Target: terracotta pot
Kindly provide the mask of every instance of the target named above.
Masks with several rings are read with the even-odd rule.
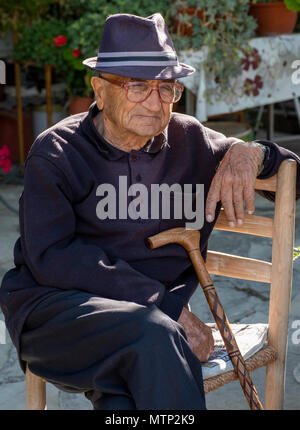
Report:
[[[178,35],[183,36],[192,36],[192,24],[188,24],[182,23],[177,19],[175,17],[174,22],[175,31]],[[177,12],[180,14],[186,14],[190,16],[196,15],[199,19],[203,19],[203,11],[195,8],[186,8],[188,9],[180,10]]]
[[[93,102],[94,100],[93,98],[85,97],[75,97],[71,102],[69,107],[69,111],[70,115],[71,115],[88,111],[88,110],[90,106]]]
[[[256,31],[258,36],[272,36],[280,34],[287,34],[292,33],[295,27],[297,20],[297,12],[292,11],[288,9],[283,1],[279,2],[250,4],[249,14],[253,16],[256,19],[258,26]]]
[[[0,148],[3,144],[7,144],[11,152],[11,158],[12,162],[17,163],[21,162],[20,161],[19,145],[18,134],[17,112],[15,108],[14,110],[0,110],[0,121],[1,139]],[[33,142],[33,123],[32,112],[23,109],[23,126],[24,148],[24,157],[26,158]]]

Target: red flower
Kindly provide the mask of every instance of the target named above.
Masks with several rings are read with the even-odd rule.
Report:
[[[254,79],[254,80],[247,78],[244,83],[245,93],[247,96],[254,95],[252,96],[257,96],[259,95],[259,91],[263,86],[263,82],[260,75],[256,75]]]
[[[0,151],[0,167],[2,167],[4,172],[4,173],[8,173],[10,171],[11,165],[12,164],[10,158],[10,151],[7,145],[5,144]]]
[[[57,36],[54,40],[56,46],[65,46],[63,45],[67,44],[67,40],[65,36],[61,35]]]
[[[254,70],[258,68],[261,62],[261,57],[259,53],[255,47],[251,52],[250,54],[245,54],[245,57],[241,61],[243,68],[243,69],[247,71],[252,67],[253,69]]]
[[[72,54],[74,58],[76,58],[80,56],[81,54],[81,50],[79,49],[72,49]]]
[[[254,80],[257,88],[260,89],[263,87],[263,83],[260,75],[256,75]]]

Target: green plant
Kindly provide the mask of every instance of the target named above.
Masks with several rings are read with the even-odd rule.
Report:
[[[208,90],[205,95],[209,102],[213,96],[217,101],[223,96],[233,91],[230,85],[230,79],[239,75],[242,71],[241,54],[250,54],[252,48],[249,46],[249,39],[254,36],[254,32],[257,25],[254,19],[248,14],[249,6],[249,0],[177,0],[172,3],[170,10],[170,16],[178,21],[190,26],[192,31],[190,36],[182,34],[178,31],[178,27],[173,24],[172,33],[172,38],[178,51],[190,49],[197,50],[204,46],[208,46],[208,57],[204,64],[206,72],[217,84],[215,88]],[[188,8],[196,8],[192,15],[185,13]]]
[[[65,23],[56,19],[51,20],[40,20],[35,22],[26,28],[25,29],[19,42],[15,47],[13,53],[14,58],[25,66],[33,64],[38,67],[42,67],[48,64],[55,66],[60,70],[64,70],[64,59],[63,52],[55,42],[56,37],[65,31]]]
[[[278,0],[284,2],[287,8],[287,9],[298,12],[299,10],[300,12],[300,0]],[[274,3],[274,0],[252,0],[252,3]]]
[[[14,59],[20,62],[25,67],[33,65],[38,68],[42,68],[46,65],[52,65],[56,80],[63,80],[67,86],[67,91],[69,95],[82,95],[87,96],[91,95],[91,86],[87,84],[87,79],[91,75],[82,64],[83,59],[80,50],[72,48],[69,41],[70,39],[68,28],[65,22],[61,20],[48,18],[38,20],[26,27],[18,43],[15,47],[13,53]]]
[[[70,96],[74,97],[78,96],[85,97],[92,97],[93,93],[93,90],[90,83],[90,80],[93,74],[92,71],[88,70],[82,63],[84,57],[82,51],[77,47],[72,49],[71,37],[72,33],[69,27],[66,32],[67,37],[60,35],[56,38],[56,42],[61,38],[65,38],[65,42],[61,45],[58,44],[59,48],[62,52],[63,57],[64,61],[64,80],[66,84],[67,88],[67,92]]]
[[[82,63],[83,58],[93,57],[97,55],[104,26],[107,16],[118,13],[128,13],[146,17],[154,13],[154,11],[158,11],[166,17],[170,4],[170,0],[137,0],[133,1],[125,0],[112,0],[108,3],[107,0],[91,0],[87,1],[79,0],[74,0],[78,3],[84,3],[83,13],[76,19],[72,20],[63,34],[66,34],[71,51],[65,52],[65,58],[68,62],[70,66],[66,76],[67,85],[72,95],[80,95],[82,92],[85,95],[92,95],[92,89],[90,83],[90,79],[92,72],[86,70]],[[64,11],[67,11],[73,2],[72,0],[63,0]],[[74,50],[80,52],[75,62],[71,54]]]
[[[88,4],[84,13],[77,19],[72,22],[69,27],[70,43],[74,49],[80,49],[85,58],[96,56],[99,46],[105,22],[108,15],[119,13],[126,13],[133,14],[145,17],[150,15],[155,12],[159,12],[166,18],[168,10],[170,6],[170,0],[137,0],[133,1],[127,0],[112,0],[108,3],[107,0],[89,0]]]
[[[15,1],[7,0],[1,0],[0,7],[0,35],[8,31],[12,31],[19,35],[23,32],[25,26],[29,25],[30,23],[39,18],[47,13],[50,7],[56,0],[13,0]]]
[[[299,10],[300,12],[300,0],[284,0],[285,3],[287,8],[290,10],[298,12]]]
[[[33,22],[26,26],[14,51],[15,58],[24,64],[33,63],[41,67],[45,64],[52,64],[66,83],[70,95],[88,95],[93,93],[89,81],[92,73],[86,70],[82,63],[82,59],[96,56],[107,15],[118,13],[130,13],[146,17],[156,12],[160,12],[164,16],[177,50],[197,49],[206,44],[209,49],[209,56],[205,66],[206,70],[215,80],[218,84],[213,95],[217,96],[229,91],[229,79],[239,74],[241,70],[240,52],[250,52],[248,41],[254,34],[256,23],[254,19],[248,15],[249,0],[110,0],[58,0],[54,2],[50,0],[18,0],[17,4],[30,4],[35,5],[35,15],[30,16]],[[184,36],[178,33],[172,24],[175,18],[192,26],[192,37]],[[183,10],[189,7],[195,7],[197,12],[193,15],[186,15]],[[41,18],[36,18],[36,5],[40,5],[43,12]],[[196,14],[200,9],[205,12],[200,20]],[[213,93],[210,91],[206,95],[208,100]],[[64,42],[57,44],[57,40]]]
[[[167,16],[170,0],[110,0],[66,0],[36,0],[30,3],[35,13],[34,20],[27,23],[18,44],[14,50],[14,58],[25,65],[34,64],[39,67],[49,64],[53,65],[58,75],[62,76],[67,85],[67,90],[70,96],[92,96],[92,90],[89,79],[93,74],[82,65],[83,58],[96,57],[105,22],[107,16],[116,13],[130,13],[146,17],[157,11]],[[43,18],[38,18],[36,6],[45,4]]]

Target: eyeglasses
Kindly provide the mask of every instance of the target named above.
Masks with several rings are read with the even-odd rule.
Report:
[[[135,103],[140,103],[145,101],[149,97],[153,90],[158,91],[161,101],[165,103],[171,104],[177,102],[181,97],[184,87],[182,84],[170,82],[163,82],[159,83],[157,88],[152,87],[148,82],[142,81],[124,82],[108,78],[101,75],[99,77],[113,84],[125,88],[126,94],[128,101]]]

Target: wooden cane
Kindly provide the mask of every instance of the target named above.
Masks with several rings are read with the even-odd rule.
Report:
[[[258,396],[257,392],[246,367],[245,362],[241,354],[228,320],[218,296],[210,276],[207,270],[199,248],[200,240],[200,232],[196,230],[187,230],[184,228],[174,228],[155,235],[146,239],[146,244],[151,250],[167,244],[176,243],[184,247],[188,253],[210,308],[219,330],[236,373],[239,379],[242,388],[251,410],[262,410],[263,408]]]

